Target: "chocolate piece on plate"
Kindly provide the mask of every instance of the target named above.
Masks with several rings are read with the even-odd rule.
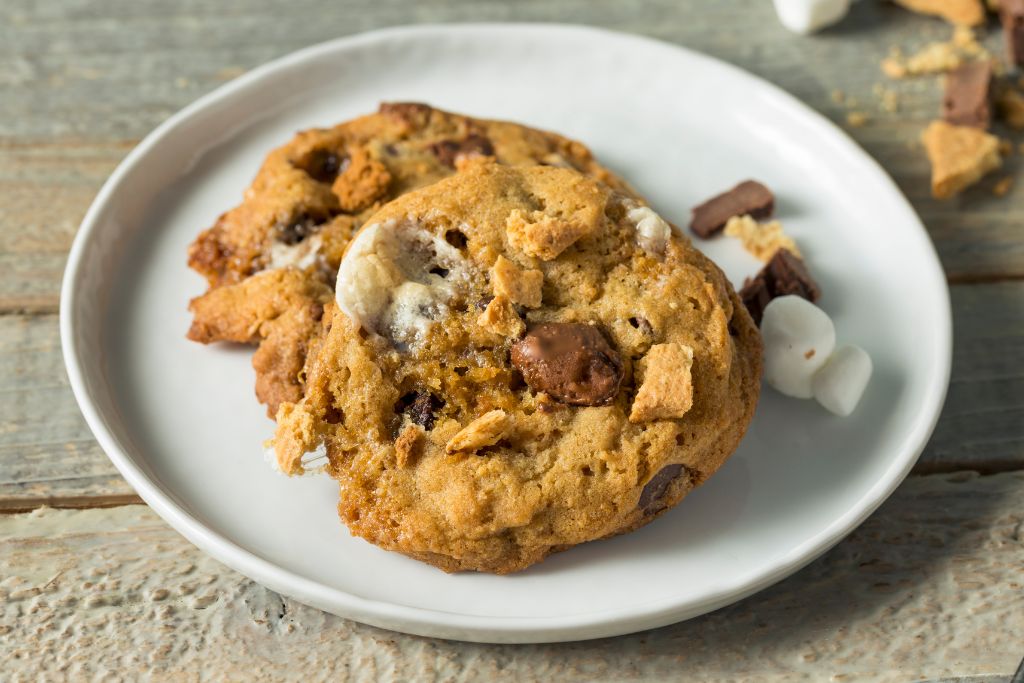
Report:
[[[764,309],[773,298],[788,295],[796,295],[814,303],[821,297],[820,288],[811,276],[802,260],[785,249],[778,249],[772,258],[755,277],[747,279],[739,295],[757,325],[760,325]]]
[[[1010,62],[1018,66],[1024,65],[1024,0],[1000,0],[1000,17],[1004,31],[1005,41]]]
[[[735,216],[749,215],[756,219],[771,217],[774,207],[774,196],[769,189],[757,181],[747,180],[728,191],[711,198],[693,209],[690,229],[701,238],[708,238],[722,230],[729,219]]]

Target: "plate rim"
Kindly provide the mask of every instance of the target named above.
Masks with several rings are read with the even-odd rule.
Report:
[[[890,496],[912,469],[937,424],[948,389],[952,363],[952,312],[948,286],[937,252],[916,210],[882,166],[832,121],[775,84],[740,67],[689,48],[650,37],[596,27],[562,23],[433,23],[383,28],[333,39],[294,51],[259,66],[209,92],[166,119],[129,152],[104,183],[84,216],[70,250],[61,285],[59,319],[63,357],[73,394],[91,432],[115,467],[153,511],[200,549],[254,581],[304,603],[356,621],[416,635],[493,643],[534,643],[589,639],[625,634],[682,621],[738,601],[773,584],[817,559],[862,523]],[[681,51],[687,57],[756,84],[816,128],[830,135],[846,154],[859,159],[900,201],[922,244],[929,278],[937,283],[937,365],[925,390],[926,402],[917,413],[913,427],[895,449],[889,469],[856,503],[822,532],[800,544],[766,570],[718,588],[696,600],[670,602],[656,610],[647,605],[555,617],[478,616],[403,605],[360,597],[297,575],[241,547],[193,517],[139,467],[113,435],[87,384],[83,352],[76,342],[77,312],[85,295],[76,285],[84,264],[84,254],[93,235],[103,230],[102,212],[124,182],[160,141],[200,112],[258,84],[263,78],[316,57],[400,39],[479,32],[510,34],[571,32],[595,39],[634,41],[642,46]]]

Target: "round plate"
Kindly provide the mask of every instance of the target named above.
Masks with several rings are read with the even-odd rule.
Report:
[[[935,424],[948,382],[952,341],[948,291],[933,248],[911,207],[879,166],[832,124],[774,86],[717,60],[653,40],[586,28],[551,25],[457,25],[392,29],[334,41],[289,55],[231,82],[172,117],[142,142],[115,171],[88,212],[71,252],[62,291],[61,330],[70,382],[93,433],[118,469],[153,509],[196,545],[243,574],[297,600],[363,622],[415,634],[493,642],[528,642],[594,638],[660,626],[723,606],[779,580],[812,560],[853,529],[892,492],[913,464]],[[691,206],[745,178],[758,178],[777,191],[777,215],[800,244],[825,293],[819,304],[834,317],[840,342],[860,344],[873,356],[876,372],[854,416],[834,418],[812,401],[789,400],[766,388],[753,425],[738,452],[715,477],[662,519],[635,533],[563,552],[520,574],[502,577],[480,574],[449,574],[350,537],[335,515],[337,489],[327,477],[285,478],[266,465],[261,444],[274,428],[254,398],[250,348],[206,347],[186,341],[188,299],[204,291],[204,281],[186,268],[186,245],[239,200],[266,153],[304,127],[327,126],[376,109],[381,100],[416,100],[476,116],[502,118],[555,130],[590,144],[599,158],[632,182],[666,218],[686,225]],[[698,242],[738,284],[760,266],[730,238]]]

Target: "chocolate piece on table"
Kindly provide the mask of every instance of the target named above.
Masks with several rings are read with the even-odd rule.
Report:
[[[1000,0],[1000,18],[1003,26],[1009,61],[1018,66],[1024,66],[1024,0]]]
[[[820,288],[809,273],[803,261],[785,249],[779,249],[759,273],[753,278],[747,278],[739,295],[757,325],[760,325],[764,309],[771,300],[777,297],[788,295],[796,295],[814,303],[821,297]]]
[[[770,217],[774,208],[774,196],[770,190],[761,183],[751,180],[747,180],[728,191],[711,198],[693,209],[690,229],[701,238],[708,238],[722,230],[729,219],[735,216],[748,215],[757,219]]]
[[[987,129],[991,123],[991,90],[992,70],[991,63],[987,61],[966,62],[946,76],[945,91],[942,108],[943,118],[951,124]]]

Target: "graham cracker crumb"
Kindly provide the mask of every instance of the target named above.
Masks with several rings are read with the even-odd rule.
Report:
[[[446,453],[451,454],[458,452],[472,452],[496,443],[506,436],[512,425],[512,418],[503,410],[497,409],[488,412],[474,420],[455,435],[446,445]]]
[[[1007,176],[996,182],[992,189],[993,194],[998,197],[1002,197],[1009,193],[1013,184],[1013,177]]]
[[[949,42],[931,42],[912,55],[905,56],[899,48],[891,48],[889,56],[882,61],[881,67],[886,76],[893,79],[900,79],[950,71],[958,67],[966,61],[990,58],[990,54],[977,40],[974,33],[969,27],[957,26]]]
[[[1008,86],[997,90],[995,98],[996,107],[1000,115],[1007,124],[1013,128],[1019,130],[1024,129],[1024,95],[1019,90]]]
[[[537,211],[527,214],[517,208],[507,218],[506,229],[510,244],[515,248],[527,255],[547,261],[555,258],[580,238],[592,231],[594,226],[579,221],[553,216]]]
[[[798,257],[803,257],[794,240],[784,233],[781,223],[777,220],[761,224],[748,215],[732,217],[727,223],[724,231],[725,235],[739,238],[745,249],[761,261],[768,262],[779,248],[786,249]]]
[[[691,370],[693,362],[693,348],[672,341],[672,343],[653,345],[638,365],[638,369],[643,379],[634,400],[629,418],[630,422],[636,423],[659,419],[680,418],[691,409],[693,401],[693,391]]]
[[[395,442],[396,459],[398,467],[403,469],[407,467],[414,461],[417,456],[421,442],[421,438],[424,434],[424,430],[417,425],[410,424],[405,427],[398,437]]]
[[[868,123],[869,119],[867,113],[860,111],[851,111],[846,116],[846,120],[849,125],[856,128],[862,127]]]
[[[338,175],[332,186],[332,192],[337,196],[339,205],[343,211],[354,213],[359,212],[372,206],[376,200],[384,195],[392,181],[392,177],[386,166],[372,157],[365,148],[358,147],[351,153],[349,166]]]

